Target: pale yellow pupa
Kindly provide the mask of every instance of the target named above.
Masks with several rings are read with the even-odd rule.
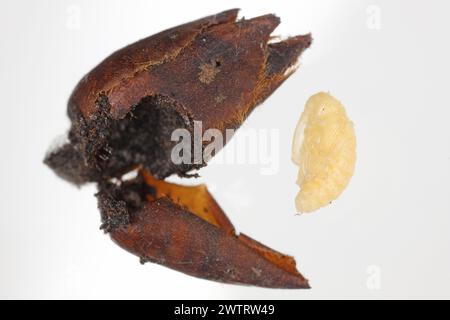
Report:
[[[292,149],[292,160],[299,168],[297,180],[300,190],[295,200],[296,208],[298,212],[302,213],[314,211],[328,204],[339,196],[348,184],[354,172],[356,157],[356,139],[352,122],[349,119],[342,104],[328,93],[320,92],[310,97],[307,103],[295,130]]]

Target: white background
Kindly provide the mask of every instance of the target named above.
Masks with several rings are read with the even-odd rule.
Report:
[[[192,1],[1,1],[0,16],[1,43],[0,58],[0,146],[0,298],[7,298],[285,298],[300,299],[323,298],[450,298],[450,156],[449,55],[450,6],[448,1]],[[42,162],[51,141],[67,130],[66,101],[77,81],[103,58],[122,46],[166,28],[233,7],[242,7],[241,16],[251,17],[274,12],[283,19],[275,33],[285,36],[313,32],[314,44],[302,57],[300,70],[248,118],[244,128],[280,129],[280,168],[276,175],[261,175],[259,165],[212,165],[200,172],[219,202],[239,229],[273,248],[295,256],[300,270],[311,281],[312,291],[276,290],[227,285],[201,280],[152,264],[140,265],[138,259],[117,247],[98,229],[100,222],[93,186],[78,189],[57,178]],[[358,145],[358,161],[354,178],[342,196],[330,206],[310,215],[296,216],[294,207],[296,168],[290,161],[291,136],[306,99],[317,91],[329,91],[344,103],[356,129]],[[373,20],[378,11],[380,24]]]

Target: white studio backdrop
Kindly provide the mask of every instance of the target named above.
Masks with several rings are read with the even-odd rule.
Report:
[[[448,40],[450,4],[446,1],[330,1],[171,1],[66,1],[10,1],[0,3],[1,50],[0,55],[0,87],[2,101],[0,123],[1,163],[0,202],[0,298],[62,298],[219,299],[406,298],[450,298],[450,138],[448,88],[450,46]],[[310,281],[313,289],[308,291],[264,289],[220,284],[198,279],[152,264],[140,265],[138,259],[117,247],[99,230],[100,220],[93,185],[78,189],[57,178],[42,162],[47,149],[56,136],[67,131],[66,103],[71,91],[80,78],[104,58],[118,48],[164,29],[233,7],[242,8],[240,16],[250,17],[273,12],[283,19],[275,34],[286,36],[311,32],[315,42],[302,56],[300,69],[249,117],[242,129],[276,130],[279,135],[278,167],[273,174],[261,175],[261,164],[213,164],[199,171],[202,177],[195,182],[206,182],[213,194],[239,230],[280,251],[295,256],[300,270]],[[295,216],[294,201],[298,188],[295,184],[297,169],[289,159],[293,131],[307,98],[318,91],[329,91],[342,101],[355,125],[358,147],[356,172],[349,186],[337,201],[314,214]]]

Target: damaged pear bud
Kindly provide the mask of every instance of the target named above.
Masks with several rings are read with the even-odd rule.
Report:
[[[171,134],[175,129],[184,128],[193,132],[193,121],[201,121],[203,129],[237,129],[252,110],[267,97],[290,75],[299,55],[311,44],[310,35],[293,37],[281,42],[268,44],[271,33],[281,21],[275,15],[267,15],[248,20],[235,21],[238,10],[230,10],[167,30],[139,41],[113,53],[84,77],[77,85],[69,100],[68,111],[72,124],[69,136],[70,143],[51,153],[45,162],[62,177],[78,184],[120,176],[137,166],[142,166],[161,179],[173,174],[183,175],[206,164],[196,162],[176,164],[171,161],[171,150],[177,142],[171,141]]]
[[[68,143],[50,153],[44,161],[61,177],[77,185],[97,181],[99,190],[97,195],[102,223],[101,227],[119,246],[136,255],[144,262],[154,262],[197,277],[228,283],[236,283],[276,288],[309,288],[308,282],[296,269],[294,259],[277,252],[242,234],[236,234],[234,227],[204,186],[186,187],[170,184],[162,180],[170,175],[191,176],[191,172],[205,165],[204,159],[200,162],[176,163],[171,159],[171,152],[177,142],[171,140],[171,134],[177,129],[194,130],[194,122],[202,122],[202,130],[216,129],[224,133],[229,129],[237,129],[256,106],[262,102],[294,72],[299,55],[311,44],[311,35],[297,36],[275,43],[269,43],[272,32],[280,22],[276,16],[270,14],[248,20],[244,19],[236,21],[238,10],[234,9],[169,29],[122,48],[108,57],[91,71],[78,83],[69,100],[68,112],[71,123]],[[122,181],[122,175],[138,169],[139,175],[134,179]]]

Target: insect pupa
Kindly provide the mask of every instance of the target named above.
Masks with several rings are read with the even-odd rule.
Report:
[[[299,168],[297,180],[300,190],[296,197],[295,202],[297,211],[301,213],[312,212],[328,204],[339,197],[348,184],[354,172],[356,159],[356,139],[353,124],[348,117],[344,107],[336,98],[325,92],[319,92],[309,98],[295,130],[292,149],[292,160]]]

